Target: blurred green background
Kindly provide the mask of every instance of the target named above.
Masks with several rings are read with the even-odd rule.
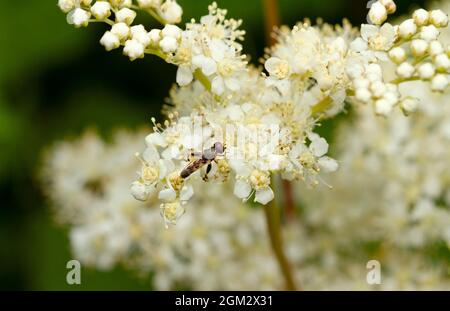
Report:
[[[149,281],[135,277],[132,273],[119,269],[107,273],[82,268],[82,285],[66,285],[66,263],[71,257],[66,230],[53,223],[51,214],[40,190],[36,175],[41,158],[41,150],[56,140],[79,135],[85,127],[94,126],[106,135],[114,127],[137,128],[141,125],[149,122],[151,116],[157,116],[175,76],[175,68],[151,57],[131,62],[118,51],[107,54],[98,42],[107,25],[93,24],[87,28],[75,29],[66,23],[65,16],[56,6],[56,0],[40,0],[10,1],[2,0],[0,6],[0,181],[1,206],[0,213],[0,288],[17,290],[150,289]],[[295,0],[279,0],[282,23],[291,25],[305,17],[323,17],[326,22],[338,23],[346,16],[356,25],[366,20],[366,1],[321,0],[317,1]],[[245,48],[255,62],[263,53],[264,43],[264,16],[262,0],[218,0],[219,6],[227,8],[230,16],[244,19],[243,27],[247,32]],[[197,18],[206,13],[210,0],[178,0],[184,10],[184,19]],[[413,5],[423,5],[423,1],[398,0],[399,14],[409,11]],[[142,21],[150,26],[155,23],[149,18]],[[326,127],[329,136],[331,126]]]

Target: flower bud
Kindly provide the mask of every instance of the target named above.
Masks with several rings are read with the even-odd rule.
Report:
[[[405,115],[407,116],[416,111],[419,105],[419,103],[418,99],[408,97],[401,101],[400,106],[400,107]]]
[[[413,18],[416,25],[420,27],[421,26],[427,25],[429,21],[429,12],[423,9],[417,9],[413,14]]]
[[[94,3],[94,4],[91,8],[91,12],[93,16],[97,19],[101,20],[105,19],[109,17],[111,13],[111,6],[109,2],[105,1],[98,1]]]
[[[143,58],[145,53],[145,48],[143,44],[138,41],[134,39],[130,39],[132,40],[128,40],[125,42],[125,46],[123,51],[124,55],[128,56],[132,61],[139,58]]]
[[[389,51],[389,56],[391,60],[395,63],[399,64],[406,60],[406,53],[404,49],[400,47],[395,47]]]
[[[429,46],[427,42],[424,40],[418,39],[411,41],[411,51],[414,56],[419,57],[424,55],[427,51]]]
[[[104,46],[107,51],[110,51],[119,47],[120,45],[120,39],[114,34],[109,31],[106,31],[100,40],[100,44]]]
[[[374,2],[370,8],[368,15],[371,22],[376,25],[381,25],[387,18],[387,11],[384,5],[383,5],[379,2]]]
[[[439,31],[434,25],[430,25],[428,26],[423,26],[420,33],[420,38],[425,40],[427,41],[431,41],[436,40],[439,35]]]
[[[163,5],[162,4],[160,9],[161,13],[161,17],[163,17],[166,22],[170,24],[175,24],[181,22],[182,12],[183,14],[182,8],[178,5],[176,1],[172,0],[167,0]]]
[[[75,8],[75,4],[74,0],[59,0],[58,2],[58,6],[64,13],[68,13],[69,12],[73,9]]]
[[[448,71],[446,70],[450,69],[450,60],[448,56],[445,54],[444,53],[437,55],[434,59],[434,64],[438,70],[443,71]]]
[[[431,56],[436,56],[440,54],[444,53],[444,49],[442,45],[439,41],[435,40],[431,42],[430,41],[429,48],[429,52]]]
[[[149,32],[150,44],[155,46],[158,45],[161,39],[161,30],[159,29],[153,29]]]
[[[421,78],[427,80],[432,78],[435,74],[435,70],[434,66],[430,63],[425,63],[421,65],[420,65],[417,70],[420,77]]]
[[[358,88],[355,93],[355,97],[362,102],[366,103],[367,101],[368,103],[372,96],[372,95],[370,91],[368,89],[364,88]]]
[[[398,66],[396,72],[397,75],[402,78],[409,78],[413,76],[415,69],[411,64],[407,62],[404,62]]]
[[[111,29],[111,33],[112,33],[118,37],[121,41],[125,40],[129,37],[130,33],[130,28],[127,24],[123,23],[116,23],[118,24],[114,24]]]
[[[131,25],[133,22],[136,16],[136,12],[130,9],[126,8],[122,8],[122,9],[117,12],[116,11],[115,17],[116,15],[116,22],[119,23],[124,23],[128,25]]]
[[[375,102],[375,111],[378,115],[385,116],[389,115],[393,108],[393,105],[388,101],[384,99],[380,99]]]
[[[165,36],[159,43],[159,45],[164,52],[167,53],[172,53],[176,51],[178,47],[178,43],[176,39],[172,37],[168,36]]]
[[[165,37],[166,36],[174,37],[172,38],[178,39],[181,37],[182,31],[178,26],[169,24],[165,26],[162,31],[162,35]]]
[[[413,19],[407,19],[399,25],[399,32],[398,32],[400,37],[403,38],[407,39],[413,36],[417,31],[417,25],[415,24]]]
[[[91,13],[80,8],[77,8],[73,10],[67,15],[67,21],[68,23],[73,25],[78,28],[79,27],[86,27],[88,24]]]
[[[431,84],[431,89],[434,91],[444,91],[447,87],[449,82],[446,74],[438,74],[432,79]]]
[[[379,1],[386,9],[388,14],[392,14],[395,13],[396,9],[396,5],[394,1],[392,0],[381,0]]]
[[[439,28],[442,28],[447,26],[448,24],[448,16],[441,10],[434,10],[430,12],[430,23]]]

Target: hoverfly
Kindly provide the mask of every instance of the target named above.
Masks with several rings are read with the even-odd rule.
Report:
[[[212,162],[215,161],[217,156],[224,154],[225,150],[225,146],[219,142],[215,142],[212,147],[204,150],[200,153],[191,153],[191,157],[192,156],[200,157],[190,163],[181,171],[180,176],[181,178],[185,179],[204,166],[207,165],[206,172],[203,178],[204,182],[208,180],[208,174],[211,170],[212,166]]]

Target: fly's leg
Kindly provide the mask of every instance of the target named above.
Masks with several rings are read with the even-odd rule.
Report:
[[[203,177],[203,181],[207,182],[208,180],[208,174],[211,170],[212,169],[212,165],[210,162],[207,166],[205,175]]]

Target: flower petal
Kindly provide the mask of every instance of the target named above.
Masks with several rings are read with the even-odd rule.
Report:
[[[192,185],[184,185],[181,190],[180,193],[180,200],[183,201],[187,201],[193,196],[194,192]]]
[[[191,83],[193,79],[193,74],[191,70],[188,66],[180,66],[177,71],[176,80],[177,84],[181,86],[185,86]]]
[[[336,160],[326,156],[322,157],[318,160],[318,162],[319,166],[323,169],[323,171],[327,173],[336,171],[337,170],[339,166]]]
[[[370,37],[371,37],[378,33],[379,29],[379,27],[374,25],[366,24],[362,24],[361,27],[361,34],[362,38],[366,41],[368,41]]]
[[[274,196],[274,192],[273,191],[270,187],[267,187],[256,191],[255,198],[255,202],[258,202],[264,205],[273,200]]]
[[[239,198],[244,199],[248,198],[252,190],[251,186],[246,182],[242,180],[238,180],[235,182],[234,191],[234,195],[238,197]]]
[[[225,91],[225,87],[224,82],[222,78],[223,77],[217,76],[213,79],[211,87],[214,94],[220,95]]]
[[[158,197],[159,199],[167,202],[171,202],[175,200],[176,198],[176,193],[174,189],[170,188],[166,188],[166,189],[161,190],[158,195]]]

